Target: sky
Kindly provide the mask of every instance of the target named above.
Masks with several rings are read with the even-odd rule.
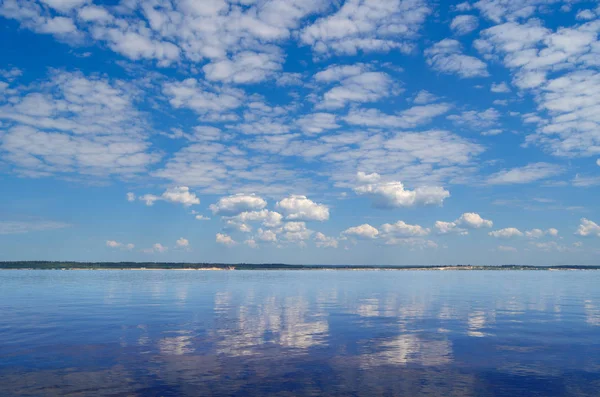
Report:
[[[596,1],[560,0],[483,0],[468,2],[418,0],[119,0],[0,0],[0,260],[140,261],[430,265],[435,264],[565,264],[598,265],[600,254],[600,7]]]

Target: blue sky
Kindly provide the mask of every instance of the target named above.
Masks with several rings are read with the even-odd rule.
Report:
[[[600,69],[600,7],[592,1],[526,0],[485,0],[453,3],[422,0],[184,0],[180,1],[0,0],[1,35],[0,51],[0,260],[184,261],[388,264],[596,264],[600,248]]]

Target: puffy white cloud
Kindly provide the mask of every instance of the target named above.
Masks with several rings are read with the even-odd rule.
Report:
[[[553,177],[559,175],[564,172],[563,168],[557,165],[541,162],[537,163],[533,163],[526,166],[510,169],[506,169],[491,175],[487,178],[487,183],[492,185],[503,184],[522,184],[529,183]]]
[[[322,102],[317,107],[329,109],[337,109],[345,106],[349,103],[358,103],[373,102],[390,95],[393,82],[388,74],[381,72],[364,72],[341,80],[340,84],[332,88],[324,93]]]
[[[232,217],[226,218],[238,223],[257,222],[262,222],[262,225],[269,228],[277,227],[281,224],[283,217],[280,213],[264,209],[259,211],[246,211]]]
[[[446,198],[450,197],[450,193],[442,187],[430,186],[432,187],[419,187],[414,190],[407,190],[402,183],[398,181],[396,182],[380,182],[360,184],[354,188],[355,193],[359,195],[364,195],[371,198],[374,206],[380,208],[390,208],[407,207],[417,205],[441,205]]]
[[[260,241],[272,243],[276,243],[277,241],[277,235],[275,231],[269,230],[264,230],[260,228],[257,231],[257,237]]]
[[[594,222],[588,219],[584,218],[582,218],[576,234],[580,236],[596,236],[600,237],[600,226]]]
[[[497,124],[500,117],[500,113],[494,108],[490,108],[484,111],[465,111],[458,115],[451,115],[447,117],[450,120],[459,125],[465,125],[472,129],[484,129],[488,128]]]
[[[510,88],[508,86],[505,82],[502,82],[497,84],[493,83],[491,86],[490,91],[496,93],[507,93],[511,92]]]
[[[468,229],[489,228],[493,226],[493,221],[484,219],[477,213],[463,213],[459,218],[452,222],[436,221],[435,226],[439,234],[444,234],[455,233],[463,235],[468,235]]]
[[[338,248],[339,243],[337,239],[333,237],[329,237],[320,232],[317,232],[314,237],[315,245],[319,248]]]
[[[265,200],[254,194],[240,194],[242,193],[234,195],[220,198],[216,204],[212,204],[208,207],[214,214],[234,216],[246,211],[251,211],[263,209],[268,204]]]
[[[155,243],[151,248],[144,249],[141,251],[148,254],[157,253],[163,253],[167,251],[168,251],[168,247],[164,246],[163,245],[159,243]]]
[[[456,221],[457,224],[465,227],[474,229],[481,228],[489,228],[493,226],[493,222],[490,220],[483,219],[479,214],[475,213],[463,213]]]
[[[147,140],[148,130],[147,120],[135,106],[138,99],[138,92],[132,85],[120,80],[108,80],[97,76],[87,77],[80,73],[69,73],[52,71],[50,79],[12,90],[6,102],[0,106],[0,117],[5,131],[0,137],[0,149],[6,162],[13,165],[16,172],[22,175],[35,177],[55,175],[70,176],[77,174],[106,178],[112,175],[124,175],[131,176],[145,171],[160,159],[160,155],[152,151]]]
[[[312,230],[306,228],[306,224],[303,222],[287,222],[283,228],[283,235],[287,241],[299,243],[303,243],[304,241],[309,239],[313,232]]]
[[[134,193],[130,192],[129,191],[126,195],[127,199],[127,201],[132,202],[136,200],[136,197]]]
[[[463,35],[467,34],[471,32],[477,28],[479,24],[478,18],[473,15],[458,15],[451,21],[450,27],[453,31],[455,33],[459,35]]]
[[[451,105],[446,103],[440,103],[438,104],[431,104],[420,106],[415,106],[392,115],[385,114],[376,109],[352,109],[344,119],[349,124],[359,125],[373,127],[387,127],[412,128],[430,123],[434,118],[446,113],[451,109]]]
[[[259,248],[258,244],[257,243],[254,239],[248,239],[244,241],[244,245],[245,244],[249,247],[253,249],[255,249]]]
[[[122,244],[116,241],[112,240],[107,240],[106,242],[106,246],[112,248],[117,248],[121,246]]]
[[[173,203],[178,203],[182,204],[187,207],[193,205],[200,204],[200,200],[194,193],[190,192],[189,188],[185,186],[178,186],[169,188],[159,196],[148,194],[139,197],[139,200],[145,201],[146,205],[151,206],[157,201],[165,201]]]
[[[131,243],[126,243],[128,244],[123,243],[113,240],[107,240],[106,242],[106,246],[110,248],[117,248],[130,251],[134,249],[135,245]]]
[[[430,229],[423,227],[419,225],[414,225],[408,224],[403,221],[397,221],[396,223],[392,224],[387,223],[382,225],[380,229],[382,233],[388,237],[419,237],[428,235],[430,233]]]
[[[445,234],[456,233],[462,235],[467,235],[468,231],[463,228],[458,227],[457,223],[456,222],[452,222],[436,221],[434,225],[435,228],[439,234]]]
[[[524,236],[522,232],[516,228],[510,227],[511,228],[506,228],[490,232],[488,234],[493,237],[500,238],[508,238]]]
[[[180,248],[185,248],[189,247],[189,241],[186,239],[182,237],[176,241],[176,246]]]
[[[212,219],[201,214],[197,214],[199,215],[195,215],[195,219],[198,220],[202,221],[207,220],[208,220]]]
[[[418,32],[426,17],[431,11],[424,0],[348,0],[333,14],[325,17],[321,17],[302,31],[301,36],[302,42],[312,46],[314,52],[318,54],[327,55],[331,53],[353,55],[359,51],[368,52],[385,52],[395,49],[406,52],[411,50],[413,46],[412,42],[416,37]]]
[[[591,10],[589,9],[579,10],[576,16],[576,19],[579,20],[585,20],[583,21],[591,20],[596,18],[596,14]]]
[[[306,115],[298,119],[297,123],[302,131],[308,135],[320,134],[328,130],[340,128],[340,125],[336,123],[336,115],[329,113],[314,113],[312,114]]]
[[[220,233],[216,233],[216,239],[215,241],[220,244],[227,246],[232,246],[237,244],[237,242],[232,239],[229,235]]]
[[[325,205],[316,203],[302,195],[292,195],[283,199],[276,204],[277,208],[281,210],[286,217],[286,219],[295,220],[300,220],[309,221],[313,220],[318,221],[324,221],[329,219],[329,208]]]
[[[203,68],[205,75],[208,80],[242,84],[255,83],[262,81],[276,72],[281,69],[282,58],[280,54],[276,53],[259,53],[251,51],[245,51],[237,54],[231,59],[226,59],[213,62],[206,65]]]
[[[536,239],[546,236],[550,236],[554,237],[558,236],[558,230],[554,228],[552,228],[545,230],[544,230],[536,228],[526,231],[525,232],[525,236],[529,238]]]
[[[477,58],[462,54],[462,46],[458,41],[451,39],[444,39],[431,47],[425,51],[428,65],[432,67],[436,71],[449,74],[456,74],[463,78],[484,77],[489,75],[487,71],[487,65]]]
[[[414,103],[419,105],[428,104],[434,102],[435,102],[440,99],[435,95],[426,90],[420,90],[417,94],[413,100]]]
[[[379,231],[374,227],[368,224],[364,224],[359,226],[351,227],[342,232],[343,235],[357,238],[362,239],[374,239],[378,237]]]

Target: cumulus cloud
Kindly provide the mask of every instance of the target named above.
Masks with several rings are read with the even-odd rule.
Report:
[[[312,46],[314,53],[325,56],[333,54],[356,55],[359,51],[366,52],[387,52],[393,49],[407,52],[413,49],[413,40],[417,37],[417,33],[427,16],[431,11],[424,0],[390,0],[385,2],[364,0],[350,0],[345,2],[336,12],[328,16],[320,18],[303,30],[300,37],[303,43]]]
[[[463,213],[459,218],[452,222],[436,221],[435,226],[439,234],[444,234],[455,233],[463,235],[469,234],[467,229],[492,228],[493,222],[490,220],[483,219],[478,213]]]
[[[325,205],[316,203],[302,195],[292,195],[281,200],[276,204],[277,208],[281,210],[287,219],[291,220],[316,221],[325,221],[329,219],[329,208]]]
[[[179,248],[188,248],[189,246],[189,241],[186,239],[182,237],[176,241],[176,246]]]
[[[314,237],[315,245],[319,248],[338,248],[339,243],[337,239],[333,237],[329,237],[320,232],[317,232]]]
[[[386,73],[380,72],[365,72],[360,74],[345,78],[337,85],[324,93],[322,102],[318,104],[318,108],[333,109],[337,109],[345,106],[350,103],[358,103],[373,102],[390,95],[393,82],[391,78]]]
[[[164,246],[163,245],[159,243],[155,243],[151,248],[143,249],[142,252],[150,254],[155,253],[163,253],[167,251],[168,249],[168,247]]]
[[[374,227],[368,224],[364,224],[359,226],[351,227],[342,232],[342,235],[353,237],[360,239],[374,239],[378,237],[379,231]]]
[[[463,35],[467,34],[471,32],[477,28],[479,24],[478,17],[471,15],[458,15],[451,21],[450,27],[456,35]]]
[[[510,88],[508,86],[505,82],[503,82],[496,84],[497,83],[492,83],[490,90],[491,92],[496,93],[507,93],[511,92]]]
[[[506,238],[519,237],[524,236],[522,232],[516,228],[510,227],[511,228],[506,228],[490,232],[488,234],[493,237],[500,238]]]
[[[525,236],[529,238],[536,239],[538,239],[545,236],[550,236],[554,237],[558,236],[558,230],[554,228],[549,228],[551,229],[544,230],[537,228],[526,231],[525,232]]]
[[[600,237],[600,226],[594,222],[586,218],[582,218],[576,234],[580,236],[596,236]]]
[[[136,197],[134,193],[130,192],[129,191],[126,195],[127,199],[127,201],[132,202],[134,202],[136,199]]]
[[[563,168],[557,165],[541,162],[537,163],[533,163],[526,166],[510,169],[506,169],[491,175],[487,178],[487,183],[491,185],[506,184],[523,184],[530,183],[549,178],[559,175],[564,172]]]
[[[263,226],[270,228],[279,226],[282,222],[283,217],[280,213],[265,209],[258,211],[246,211],[234,216],[225,218],[236,223],[240,223],[244,224],[250,222],[261,222]]]
[[[428,65],[432,67],[436,71],[448,74],[456,74],[462,78],[485,77],[489,75],[487,71],[487,65],[477,58],[462,54],[462,46],[458,41],[451,39],[444,39],[431,47],[425,51]]]
[[[359,195],[364,195],[371,198],[374,206],[378,208],[389,208],[408,207],[418,205],[441,205],[446,198],[450,197],[450,193],[442,187],[430,186],[432,187],[419,187],[414,190],[407,190],[401,182],[397,181],[395,182],[380,182],[360,184],[354,188],[355,193]],[[357,179],[364,178],[363,174]]]
[[[272,230],[264,230],[260,227],[257,231],[257,238],[261,241],[271,243],[275,243],[278,241],[276,232]]]
[[[397,221],[396,223],[392,224],[387,223],[382,225],[380,229],[384,236],[399,237],[420,237],[428,235],[430,233],[430,229],[423,227],[419,225],[414,225],[408,224],[403,221]]]
[[[227,246],[232,246],[237,244],[237,242],[232,239],[229,235],[220,233],[216,233],[216,243],[221,244]]]
[[[268,204],[265,200],[254,194],[238,194],[220,198],[216,204],[211,204],[209,207],[213,214],[234,216],[246,211],[251,211],[263,209]]]
[[[148,194],[139,197],[139,199],[145,202],[147,206],[152,206],[157,201],[165,201],[173,203],[177,203],[182,204],[187,207],[194,205],[200,204],[200,200],[194,193],[190,192],[189,187],[185,186],[178,186],[169,188],[159,196]],[[128,199],[129,201],[129,194]]]

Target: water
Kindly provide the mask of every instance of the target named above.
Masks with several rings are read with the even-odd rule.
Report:
[[[451,271],[229,271],[20,271],[0,271],[0,396],[30,395],[115,396],[265,396],[511,396],[600,396],[600,271],[541,272]]]

